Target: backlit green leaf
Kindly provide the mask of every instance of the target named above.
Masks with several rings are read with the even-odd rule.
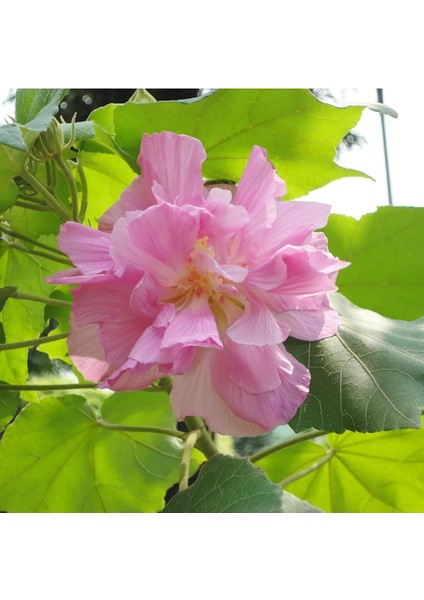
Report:
[[[424,207],[378,207],[377,212],[365,215],[358,221],[351,217],[339,215],[332,215],[325,230],[332,253],[345,260],[351,261],[351,265],[339,273],[337,283],[340,292],[359,306],[373,310],[387,317],[411,320],[424,316]]]
[[[365,434],[348,432],[342,435],[331,434],[321,439],[321,443],[303,442],[283,449],[257,462],[272,480],[278,482],[310,467],[326,457],[329,459],[322,466],[290,484],[284,489],[328,512],[424,512],[424,429]]]
[[[342,432],[346,429],[365,432],[421,427],[421,415],[419,407],[424,403],[424,319],[411,322],[389,319],[370,311],[358,308],[338,293],[331,297],[331,306],[341,314],[341,325],[337,335],[317,342],[305,342],[291,339],[285,342],[287,349],[311,371],[311,382],[309,395],[290,424],[298,432],[312,427],[328,431]]]
[[[364,107],[337,108],[321,102],[307,90],[279,89],[258,90],[250,89],[222,89],[191,103],[175,102],[157,102],[149,104],[137,104],[133,102],[115,106],[113,114],[113,128],[110,124],[110,106],[106,107],[108,117],[106,127],[124,156],[135,170],[139,169],[136,160],[139,153],[142,134],[166,131],[188,134],[201,140],[207,152],[207,159],[204,165],[204,176],[209,179],[227,179],[238,181],[245,167],[254,144],[267,148],[268,156],[287,185],[289,199],[298,197],[341,177],[364,174],[340,167],[334,161],[336,148],[343,136],[358,122]],[[98,115],[105,122],[105,108]],[[94,112],[90,117],[95,121],[98,116]]]
[[[44,398],[39,405],[28,405],[20,414],[14,424],[8,427],[0,445],[0,509],[9,512],[155,512],[163,509],[165,492],[178,480],[182,443],[175,438],[160,434],[110,430],[100,427],[83,397],[71,395],[60,398]],[[161,393],[129,392],[113,394],[105,401],[101,410],[104,419],[117,424],[138,426],[175,427],[175,419],[172,415],[166,395]],[[194,452],[193,469],[197,468],[202,459],[199,452]]]

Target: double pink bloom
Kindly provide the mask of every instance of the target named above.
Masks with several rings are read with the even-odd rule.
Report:
[[[170,401],[177,417],[202,416],[212,431],[239,436],[259,435],[289,421],[306,398],[310,379],[309,371],[286,351],[282,343],[289,335],[304,340],[316,340],[336,334],[339,324],[338,314],[329,307],[327,293],[334,290],[338,270],[348,265],[329,254],[325,235],[313,232],[327,223],[330,206],[311,202],[278,202],[287,190],[261,147],[254,147],[238,187],[204,185],[200,168],[206,156],[199,139],[166,132],[143,137],[139,159],[142,174],[124,191],[120,199],[100,218],[99,231],[70,221],[62,226],[58,244],[77,267],[49,277],[51,283],[80,284],[74,290],[68,351],[77,368],[88,379],[115,390],[142,389],[161,376],[174,375]]]

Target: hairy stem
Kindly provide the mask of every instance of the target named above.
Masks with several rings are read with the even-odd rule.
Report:
[[[67,164],[60,155],[56,155],[54,159],[59,167],[65,175],[71,195],[72,215],[73,220],[78,222],[79,216],[78,199],[78,195],[75,180],[71,170]]]
[[[72,306],[72,302],[67,301],[54,298],[45,297],[29,294],[23,292],[15,291],[10,296],[10,297],[21,300],[26,300],[40,302],[46,304],[55,306],[68,307]]]
[[[276,444],[268,447],[248,457],[251,462],[254,463],[267,456],[282,449],[301,442],[328,434],[324,431],[313,431],[296,435],[296,436],[288,440],[283,441]]]
[[[60,217],[62,221],[72,220],[72,216],[59,200],[56,199],[52,194],[44,185],[41,181],[40,181],[32,174],[25,168],[20,175],[45,199],[47,203],[54,212]]]
[[[97,387],[96,384],[87,383],[81,384],[72,383],[70,384],[24,384],[20,385],[8,384],[0,384],[0,391],[40,391],[63,390],[86,389],[94,389]]]
[[[206,428],[205,424],[202,418],[198,417],[194,417],[190,416],[185,418],[185,422],[189,431],[199,430],[200,434],[198,439],[195,445],[208,459],[215,455],[220,454],[213,441],[209,432]]]
[[[67,338],[70,333],[64,333],[51,336],[47,336],[43,337],[19,342],[11,343],[0,344],[0,351],[9,350],[28,347],[32,347]]]
[[[50,255],[45,252],[37,250],[26,248],[26,247],[16,243],[10,243],[9,246],[18,250],[25,253],[46,258],[50,260],[64,264],[68,266],[74,266],[72,262],[68,259],[64,257],[60,257],[56,255]]]
[[[97,419],[96,423],[97,422],[101,427],[112,430],[145,433],[156,433],[170,436],[180,438],[185,438],[187,434],[183,432],[176,430],[164,428],[154,427],[137,426],[123,425],[110,423],[102,419]]]
[[[180,476],[179,491],[182,491],[188,487],[189,474],[191,457],[193,449],[201,434],[200,430],[192,430],[187,436],[184,447],[181,463],[180,472]]]
[[[335,453],[334,449],[330,449],[321,459],[313,464],[309,467],[305,469],[291,475],[280,481],[278,485],[279,485],[283,488],[295,481],[296,481],[317,470],[322,466],[331,460],[332,457]]]
[[[48,250],[48,251],[59,255],[64,257],[66,256],[62,251],[58,249],[28,237],[20,233],[16,232],[12,230],[0,223],[0,230],[11,237],[27,242],[35,246]]]

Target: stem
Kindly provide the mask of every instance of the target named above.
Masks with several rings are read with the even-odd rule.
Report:
[[[278,483],[282,488],[299,479],[302,478],[318,469],[330,460],[335,453],[335,450],[332,448],[318,461],[307,468],[292,475],[287,477]]]
[[[188,487],[189,473],[191,457],[193,449],[201,434],[200,430],[194,430],[189,433],[186,440],[181,461],[179,491],[182,491]]]
[[[0,225],[0,230],[11,237],[25,241],[31,244],[47,250],[54,253],[58,254],[63,257],[66,256],[61,250],[35,240],[17,232],[15,232],[1,224]]]
[[[194,417],[190,416],[185,418],[185,422],[189,430],[190,431],[199,430],[200,434],[196,444],[196,446],[208,459],[215,455],[220,454],[213,441],[208,431],[202,418],[198,417]]]
[[[34,189],[40,193],[50,207],[63,221],[67,221],[72,219],[72,215],[68,211],[51,193],[39,180],[26,169],[24,169],[21,174],[21,175]]]
[[[72,306],[72,302],[67,301],[53,298],[37,296],[36,295],[28,294],[22,292],[16,291],[10,295],[10,297],[21,300],[27,300],[39,302],[46,304],[55,306],[68,307]]]
[[[72,171],[60,155],[53,157],[57,164],[64,174],[67,180],[68,186],[70,190],[71,196],[72,212],[72,216],[73,220],[78,222],[79,213],[78,212],[78,195],[75,180],[73,176]]]
[[[36,204],[46,206],[45,200],[38,198],[34,195],[27,194],[21,191],[20,191],[18,195],[18,197],[24,200],[28,200],[28,201],[36,203]]]
[[[80,210],[79,215],[79,221],[82,223],[85,217],[87,207],[88,193],[87,181],[82,167],[79,160],[78,160],[77,164],[77,168],[80,179],[82,193]]]
[[[11,242],[9,246],[25,253],[42,257],[57,262],[64,264],[68,266],[74,266],[72,262],[68,259],[64,257],[62,258],[58,256],[53,256],[41,251],[27,248],[16,243]]]
[[[8,384],[0,384],[0,391],[33,391],[56,390],[62,390],[85,389],[94,389],[97,387],[96,384],[84,383],[86,384],[78,384],[73,383],[69,384],[24,384],[20,385]]]
[[[0,351],[10,350],[15,349],[28,347],[32,347],[47,343],[64,339],[68,337],[69,333],[63,333],[51,336],[47,336],[35,339],[22,341],[20,342],[0,344]]]
[[[248,457],[251,462],[254,463],[267,456],[282,449],[301,442],[328,434],[324,431],[313,431],[299,434],[292,438],[281,442],[271,446],[251,455],[252,456]]]
[[[17,200],[14,205],[20,207],[25,208],[36,211],[43,212],[50,211],[51,209],[46,205],[42,205],[34,204],[27,202]]]
[[[145,433],[155,433],[172,436],[172,437],[183,438],[187,435],[186,433],[171,429],[155,427],[133,426],[127,425],[123,425],[110,423],[102,419],[98,419],[96,422],[103,428],[112,430]]]

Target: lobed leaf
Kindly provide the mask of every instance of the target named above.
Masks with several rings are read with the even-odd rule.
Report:
[[[421,426],[421,416],[420,407],[424,400],[424,318],[413,322],[388,319],[368,310],[360,309],[339,294],[333,294],[330,305],[341,314],[341,325],[337,335],[317,342],[307,342],[291,339],[285,343],[288,350],[311,371],[311,382],[309,395],[290,424],[298,432],[312,427],[326,431],[343,432],[346,428],[353,431],[370,432],[407,428],[417,428]]]

